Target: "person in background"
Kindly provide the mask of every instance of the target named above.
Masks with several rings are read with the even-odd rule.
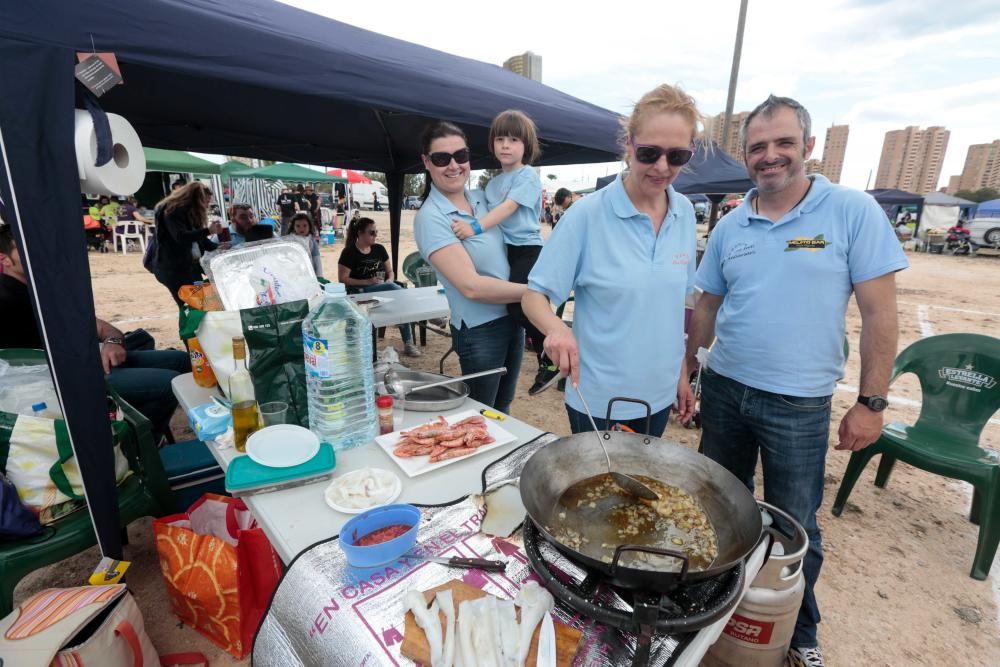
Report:
[[[280,233],[284,235],[287,231],[292,216],[299,210],[296,198],[287,186],[283,186],[281,192],[276,200],[276,204],[280,217],[281,222]]]
[[[462,373],[467,374],[503,366],[507,368],[506,376],[491,375],[466,381],[470,388],[470,397],[507,414],[515,394],[523,352],[523,330],[514,324],[505,305],[519,301],[526,286],[508,281],[510,270],[502,232],[497,226],[465,239],[458,239],[452,226],[456,217],[469,223],[488,214],[485,193],[479,190],[467,190],[465,186],[470,171],[470,154],[464,132],[454,124],[438,121],[427,126],[421,138],[422,160],[426,171],[423,202],[414,219],[414,236],[421,256],[433,266],[444,288],[451,312],[451,330],[453,346],[459,358]]]
[[[177,178],[171,185],[171,193],[187,185],[187,181],[183,178]]]
[[[749,177],[756,186],[714,229],[697,273],[696,285],[703,291],[692,316],[687,347],[688,364],[695,365],[698,348],[711,348],[708,365],[701,370],[701,450],[753,490],[758,457],[762,463],[765,501],[790,513],[808,532],[809,546],[803,565],[806,587],[786,663],[794,667],[822,667],[824,660],[816,637],[820,615],[814,590],[823,560],[821,535],[816,516],[823,498],[833,391],[844,370],[845,311],[853,293],[862,318],[860,396],[844,416],[837,432],[837,450],[856,451],[868,446],[880,436],[898,338],[895,273],[909,264],[879,204],[868,194],[832,183],[821,174],[807,175],[804,166],[815,145],[809,112],[793,98],[771,96],[750,112],[740,129],[740,142]]]
[[[211,191],[201,183],[196,181],[177,189],[157,204],[155,216],[157,248],[152,260],[152,272],[158,281],[166,287],[179,307],[184,305],[177,294],[180,287],[203,279],[199,261],[202,254],[221,246],[209,239],[210,234],[218,234],[222,226],[215,222],[209,229],[207,214],[208,206],[212,197]]]
[[[382,209],[381,205],[379,201],[378,194],[377,192],[373,192],[373,211],[381,211]]]
[[[385,247],[375,242],[378,232],[375,222],[371,218],[361,217],[348,225],[344,247],[338,260],[338,281],[344,284],[349,294],[384,292],[403,289],[395,280],[393,264]],[[413,341],[412,325],[404,324],[399,329],[404,346],[403,355],[417,357],[422,354]]]
[[[309,255],[315,273],[317,277],[323,277],[323,272],[319,245],[316,240],[313,228],[313,224],[308,213],[302,212],[298,212],[292,218],[289,233],[286,238],[291,238],[302,244]]]
[[[237,247],[250,240],[262,240],[258,237],[270,238],[275,235],[274,225],[262,222],[260,226],[272,229],[270,235],[263,231],[257,233],[258,238],[250,239],[247,234],[251,228],[258,225],[254,210],[250,204],[238,203],[232,205],[229,211],[229,247]],[[219,244],[223,242],[224,236],[215,233],[209,239],[214,243]]]
[[[150,350],[130,351],[125,348],[125,334],[109,323],[97,318],[97,336],[101,346],[100,353],[103,369],[110,385],[122,398],[149,419],[157,435],[169,434],[169,420],[178,404],[171,387],[172,378],[192,370],[187,352],[174,350]],[[45,349],[45,343],[37,326],[20,256],[9,225],[0,224],[0,266],[4,267],[0,279],[0,310],[4,315],[4,326],[0,328],[0,348]]]
[[[453,230],[459,239],[467,239],[498,225],[505,241],[511,282],[527,284],[528,276],[542,249],[540,218],[542,186],[539,176],[531,165],[540,153],[536,128],[533,122],[524,112],[508,110],[497,115],[492,122],[489,134],[489,149],[501,165],[501,172],[490,180],[485,191],[489,213],[477,220],[467,221],[458,218],[453,221]],[[549,361],[544,352],[544,335],[526,318],[519,302],[509,304],[507,308],[515,325],[523,327],[531,340],[537,355],[538,369],[528,395],[533,395],[542,390],[558,373],[558,367]]]
[[[559,188],[554,195],[555,204],[561,208],[564,212],[568,210],[573,203],[580,199],[580,195],[576,194],[565,188]]]
[[[316,236],[318,236],[320,227],[322,220],[321,216],[320,197],[314,190],[313,185],[306,184],[304,191],[304,199],[308,205],[305,210],[311,217],[311,222]]]
[[[152,225],[153,221],[144,217],[139,213],[137,199],[133,196],[129,196],[125,204],[121,205],[117,212],[117,218],[119,223],[136,221],[148,225]]]
[[[645,400],[653,413],[647,428],[646,409],[632,403],[615,403],[610,420],[659,438],[664,431],[673,403],[685,420],[694,412],[694,397],[684,369],[684,317],[686,296],[693,292],[696,250],[696,230],[692,203],[671,185],[694,154],[694,144],[702,117],[693,98],[679,88],[663,84],[642,96],[623,125],[622,144],[628,171],[606,187],[572,205],[552,233],[528,279],[528,291],[523,301],[525,313],[546,336],[545,350],[598,414],[604,414],[611,398],[625,396]],[[593,430],[577,392],[567,387],[564,397],[572,433]],[[572,329],[553,313],[552,304],[562,304],[572,292],[576,295]],[[595,417],[597,428],[608,429],[612,425]]]

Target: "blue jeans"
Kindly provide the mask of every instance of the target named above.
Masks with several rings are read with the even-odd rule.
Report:
[[[671,408],[669,407],[652,414],[649,423],[649,433],[646,432],[646,417],[625,420],[612,419],[611,424],[619,423],[639,433],[650,435],[654,437],[661,437],[666,427]],[[593,430],[590,420],[586,414],[566,405],[571,430],[574,434]],[[599,430],[608,430],[608,424],[604,418],[594,415],[594,420]],[[602,406],[604,413],[606,415],[606,406]]]
[[[453,346],[459,358],[462,374],[468,374],[503,366],[508,369],[505,375],[491,375],[464,381],[469,385],[471,398],[492,407],[501,412],[508,413],[514,397],[523,354],[524,338],[523,328],[515,326],[510,316],[505,316],[469,329],[463,322],[461,329],[451,326]]]
[[[702,424],[701,452],[724,466],[753,491],[755,470],[759,452],[762,463],[764,484],[764,500],[789,513],[803,526],[809,537],[809,547],[803,566],[806,587],[791,644],[797,648],[817,647],[816,627],[820,620],[814,589],[823,561],[821,535],[815,516],[822,502],[831,413],[831,396],[815,397],[792,397],[755,389],[705,368],[702,372],[702,392],[700,413]]]
[[[373,293],[398,290],[404,289],[400,285],[394,282],[386,282],[382,283],[358,288],[352,288],[352,293],[354,289],[364,293]],[[409,344],[413,343],[412,324],[404,324],[398,326],[403,344]]]
[[[190,358],[186,352],[174,350],[145,350],[128,352],[124,363],[112,369],[107,382],[127,402],[146,417],[151,423],[155,435],[164,432],[169,426],[169,421],[178,404],[171,387],[171,380],[179,374],[191,372]]]

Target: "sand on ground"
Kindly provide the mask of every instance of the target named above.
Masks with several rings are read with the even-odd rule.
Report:
[[[861,317],[852,299],[847,318],[847,331],[852,352],[840,387],[834,397],[831,444],[827,458],[825,498],[818,518],[824,534],[825,563],[816,589],[823,618],[818,632],[829,666],[897,667],[903,665],[1000,665],[1000,566],[984,582],[968,577],[979,531],[968,519],[972,488],[898,463],[886,489],[874,487],[875,464],[869,465],[854,489],[842,518],[832,517],[830,509],[849,456],[833,449],[840,419],[855,401],[860,372],[859,347]],[[954,257],[910,253],[911,269],[898,274],[899,350],[926,335],[963,332],[997,335],[1000,318],[1000,258]],[[124,330],[142,327],[154,335],[159,347],[178,347],[176,310],[166,290],[142,267],[140,255],[89,253],[97,314]],[[240,664],[196,632],[181,625],[170,610],[158,564],[149,518],[132,523],[126,557],[134,562],[128,581],[145,616],[146,628],[161,653],[194,650],[204,651],[214,666]],[[535,363],[526,356],[511,414],[537,427],[564,435],[570,432],[560,392],[552,390],[534,398],[528,396]],[[27,576],[17,588],[16,601],[46,587],[82,585],[100,556],[95,548]],[[892,388],[887,420],[912,423],[919,413],[920,387],[913,377],[903,377]],[[449,347],[448,338],[430,334],[422,358],[405,361],[414,368],[434,370]],[[664,438],[696,449],[698,432],[670,424]],[[416,250],[412,235],[413,211],[403,212],[400,258]],[[334,278],[342,241],[321,251],[326,276]],[[983,431],[983,444],[1000,449],[1000,419],[993,419]],[[388,214],[374,213],[379,226],[379,241],[389,246]],[[391,327],[380,344],[402,348],[397,329]],[[173,422],[178,438],[191,433],[179,411]],[[444,362],[445,373],[459,375],[458,361],[453,354]]]

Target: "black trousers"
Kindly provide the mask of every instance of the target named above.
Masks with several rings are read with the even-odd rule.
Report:
[[[507,245],[507,253],[510,270],[509,281],[514,283],[527,284],[529,275],[542,249],[542,245],[529,245],[523,246]],[[524,328],[527,336],[531,338],[534,347],[540,359],[543,351],[544,336],[530,321],[523,312],[520,301],[507,306],[508,312],[515,324]]]

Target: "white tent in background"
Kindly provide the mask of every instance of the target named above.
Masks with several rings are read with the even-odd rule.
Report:
[[[933,192],[925,195],[920,223],[921,231],[931,228],[946,230],[956,224],[962,214],[962,209],[975,204],[974,202],[939,192]]]

